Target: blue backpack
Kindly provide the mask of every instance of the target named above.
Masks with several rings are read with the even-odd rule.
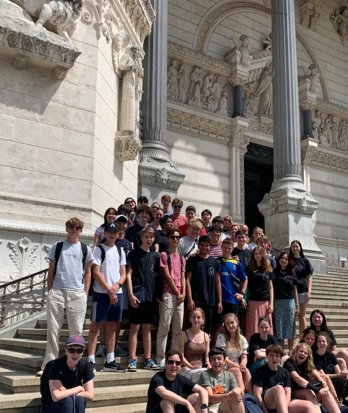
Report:
[[[252,395],[248,393],[246,393],[243,398],[243,401],[246,413],[263,413],[263,410],[255,396]]]

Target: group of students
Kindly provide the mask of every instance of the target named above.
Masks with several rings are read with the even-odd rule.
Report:
[[[186,215],[180,214],[184,203],[179,199],[172,200],[165,194],[159,203],[148,206],[147,197],[140,197],[137,204],[133,198],[128,198],[117,209],[109,208],[105,211],[103,224],[97,229],[92,251],[79,241],[84,222],[75,217],[66,222],[67,240],[54,245],[49,254],[47,313],[48,318],[46,355],[39,376],[50,361],[58,357],[60,331],[65,308],[70,335],[82,335],[88,293],[92,293],[92,309],[87,351],[89,367],[95,372],[98,334],[105,357],[103,371],[125,372],[138,370],[136,353],[138,334],[141,326],[145,369],[156,370],[166,367],[166,351],[169,332],[171,339],[171,348],[183,354],[183,373],[190,379],[208,366],[210,341],[222,340],[222,327],[230,341],[240,339],[227,329],[238,331],[240,322],[247,335],[239,349],[246,349],[249,338],[251,346],[253,334],[258,330],[260,317],[267,317],[271,334],[274,320],[275,333],[281,344],[287,338],[289,347],[293,348],[295,333],[295,318],[298,313],[301,329],[305,328],[305,312],[307,303],[310,298],[312,269],[308,260],[304,257],[301,242],[292,241],[289,253],[281,253],[276,262],[270,255],[270,242],[259,228],[254,229],[252,243],[249,239],[247,226],[234,224],[231,216],[212,218],[210,210],[204,210],[198,219],[194,206],[187,206]],[[245,355],[232,354],[227,359],[241,389],[250,391],[250,378]],[[118,342],[124,307],[128,307],[130,326],[128,349],[128,365],[126,369],[116,362],[115,355],[125,355]],[[151,328],[157,324],[156,357],[151,354]]]
[[[319,310],[314,310],[310,315],[311,327],[304,330],[301,340],[293,346],[290,356],[284,356],[284,351],[274,335],[270,334],[270,319],[264,316],[259,319],[258,332],[254,333],[249,342],[242,336],[238,323],[238,317],[232,313],[225,315],[223,332],[219,335],[213,348],[209,348],[209,342],[202,338],[207,333],[201,332],[200,343],[206,342],[204,354],[196,354],[196,358],[206,363],[205,365],[189,364],[187,348],[167,352],[164,370],[153,377],[148,390],[148,400],[146,413],[202,412],[218,413],[261,412],[285,412],[312,413],[326,412],[335,413],[348,411],[348,372],[346,363],[348,351],[336,349],[334,334],[327,326],[325,315]],[[193,338],[199,339],[198,325],[202,327],[204,320],[204,313],[202,309],[197,308],[190,313],[191,329],[190,334],[194,332]]]

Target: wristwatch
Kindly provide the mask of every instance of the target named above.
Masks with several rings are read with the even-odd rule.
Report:
[[[204,404],[201,405],[201,410],[206,409],[208,409],[208,405],[204,403]]]

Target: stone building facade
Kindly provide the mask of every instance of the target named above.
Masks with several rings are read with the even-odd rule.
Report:
[[[4,7],[0,7],[0,112],[2,159],[0,170],[0,236],[1,282],[29,274],[44,267],[48,248],[56,240],[64,236],[64,221],[75,214],[86,222],[85,237],[89,239],[107,207],[120,204],[128,196],[136,197],[140,192],[155,201],[162,193],[176,194],[186,203],[196,205],[198,212],[207,207],[215,214],[232,213],[235,222],[264,223],[260,203],[271,189],[273,178],[273,43],[271,2],[264,0],[245,1],[223,0],[87,0],[79,2],[57,1],[58,7],[65,7],[67,21],[62,25],[53,20],[44,21],[44,1],[40,10],[25,9],[20,0],[2,0]],[[347,5],[343,0],[294,0],[296,37],[298,97],[297,107],[300,120],[301,171],[304,188],[317,204],[312,209],[307,197],[296,198],[296,214],[308,214],[316,241],[329,266],[337,266],[348,257],[348,71],[348,38]],[[301,239],[301,225],[296,238]]]

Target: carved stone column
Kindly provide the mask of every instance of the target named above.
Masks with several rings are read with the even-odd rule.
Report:
[[[175,195],[184,178],[184,174],[179,171],[174,162],[171,161],[166,143],[167,125],[167,24],[168,0],[151,0],[156,16],[151,35],[145,40],[144,81],[144,92],[141,106],[142,114],[142,136],[143,146],[140,153],[139,176],[139,194],[144,195],[153,200],[158,199],[164,193]]]
[[[306,189],[301,176],[301,160],[298,97],[296,44],[294,2],[290,0],[278,0],[272,2],[272,33],[273,45],[272,49],[274,74],[273,81],[273,120],[274,158],[274,181],[270,193],[266,194],[259,207],[265,218],[266,233],[273,241],[275,248],[282,249],[288,249],[292,239],[299,239],[302,243],[306,255],[311,259],[317,273],[326,273],[325,259],[314,239],[313,232],[313,215],[319,204]]]
[[[243,135],[249,126],[249,122],[243,118],[238,117],[233,119],[232,134],[232,139],[230,143],[230,198],[230,208],[234,222],[240,223],[244,223],[244,181],[245,183],[244,174],[244,158],[250,139]]]

